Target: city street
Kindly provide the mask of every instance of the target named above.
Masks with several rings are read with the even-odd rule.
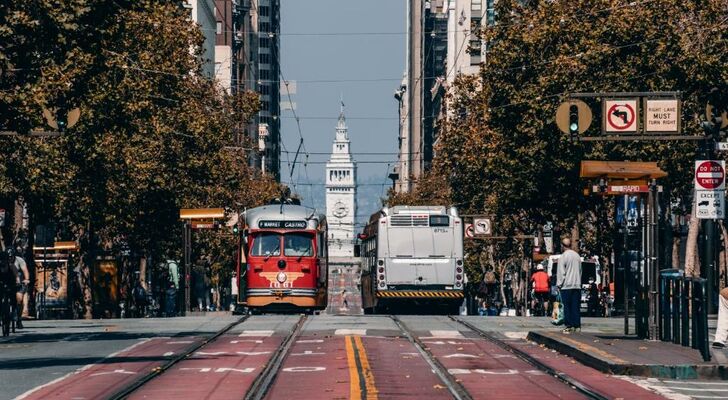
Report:
[[[237,399],[250,395],[272,399],[300,398],[305,399],[380,398],[431,398],[516,399],[528,397],[577,399],[592,398],[589,393],[615,398],[658,399],[663,395],[669,398],[707,398],[721,398],[727,388],[722,382],[694,380],[685,381],[630,378],[609,376],[552,351],[524,340],[529,330],[557,331],[546,318],[500,317],[397,316],[267,315],[244,318],[220,314],[199,317],[84,321],[28,321],[24,331],[0,342],[0,380],[4,381],[1,399],[84,398],[194,398]],[[577,390],[525,359],[457,321],[462,321],[521,351],[582,385],[586,392]],[[603,334],[618,334],[622,328],[622,319],[587,319],[583,330]],[[218,337],[212,337],[232,324],[236,324]]]

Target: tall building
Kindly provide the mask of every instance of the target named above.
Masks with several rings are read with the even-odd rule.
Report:
[[[253,3],[257,3],[257,8],[254,7],[253,26],[257,27],[258,45],[257,63],[258,73],[257,80],[261,103],[261,109],[258,115],[258,131],[260,142],[261,169],[280,182],[280,89],[280,38],[280,0],[253,0]]]
[[[406,192],[412,190],[417,180],[430,165],[433,157],[433,145],[436,139],[435,135],[445,93],[443,85],[446,73],[448,6],[448,0],[408,0],[408,13],[407,62],[405,80],[395,94],[400,106],[399,161],[391,177],[395,180],[395,191]]]
[[[329,230],[329,256],[334,257],[353,257],[354,249],[356,206],[356,165],[351,156],[350,145],[344,112],[343,103],[338,121],[330,159],[326,165],[326,211]]]
[[[248,151],[250,164],[280,180],[280,85],[279,81],[280,71],[279,39],[280,27],[280,0],[215,0],[216,16],[215,76],[223,88],[232,94],[248,90],[258,92],[260,96],[261,108],[257,116],[246,125],[238,128],[234,139],[235,145],[242,147],[244,137],[249,137],[254,145],[253,151]]]
[[[485,61],[485,46],[476,34],[484,19],[487,24],[495,24],[494,0],[408,0],[408,13],[407,64],[405,78],[395,94],[398,103],[400,119],[399,134],[399,161],[390,177],[394,180],[396,192],[407,192],[412,190],[420,176],[429,168],[434,156],[434,147],[437,140],[437,133],[446,112],[445,93],[459,74],[478,74],[480,64]]]
[[[203,75],[212,79],[215,75],[215,53],[216,27],[215,6],[213,0],[186,0],[183,4],[185,8],[190,9],[190,16],[193,22],[198,23],[204,36],[204,41],[202,45],[202,59],[203,63],[202,70]]]

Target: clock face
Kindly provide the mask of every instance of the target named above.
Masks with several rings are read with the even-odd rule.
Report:
[[[339,201],[334,205],[333,214],[335,216],[339,218],[341,218],[347,215],[348,213],[348,207],[343,203]]]

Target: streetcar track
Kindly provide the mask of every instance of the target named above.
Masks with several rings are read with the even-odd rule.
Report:
[[[436,374],[445,385],[454,398],[460,400],[472,400],[472,398],[465,388],[458,382],[427,348],[396,315],[390,315],[389,316],[400,329],[405,336],[415,347]]]
[[[296,324],[291,332],[279,346],[266,364],[261,372],[254,380],[245,396],[245,400],[262,400],[267,394],[275,380],[275,379],[295,340],[300,334],[304,324],[307,319],[307,315],[301,315],[299,320]]]
[[[243,322],[249,318],[246,315],[224,327],[213,335],[190,347],[163,365],[159,367],[154,368],[142,378],[118,391],[109,397],[110,400],[116,400],[125,399],[130,395],[155,378],[161,375],[175,365],[197,351],[204,346],[214,341],[219,337]]]
[[[470,323],[459,319],[453,316],[447,316],[452,320],[466,327],[483,338],[497,345],[503,349],[513,354],[525,362],[537,368],[547,374],[554,377],[563,383],[573,388],[591,399],[598,400],[608,400],[610,397],[603,395],[595,390],[584,384],[568,374],[559,371],[547,365],[531,355],[501,339],[491,334],[476,327]]]

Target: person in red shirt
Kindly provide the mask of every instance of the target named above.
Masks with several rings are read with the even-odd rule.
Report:
[[[541,303],[540,314],[546,315],[546,305],[548,301],[550,290],[549,278],[542,265],[539,264],[536,268],[536,272],[531,276],[531,282],[533,293],[532,309],[536,310],[536,304]]]

